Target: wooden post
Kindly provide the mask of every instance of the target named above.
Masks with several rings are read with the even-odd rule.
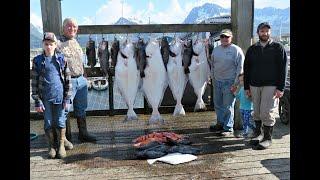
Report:
[[[233,35],[233,43],[239,46],[239,47],[243,50],[244,54],[251,44],[251,40],[253,36],[253,28],[254,6],[254,0],[231,0],[231,23]],[[242,122],[240,116],[239,106],[239,102],[236,102],[234,108],[234,130],[238,130],[242,129]]]
[[[251,39],[253,36],[253,27],[254,7],[254,0],[231,0],[231,23],[232,29],[234,36],[232,41],[240,47],[241,47],[244,52],[245,53],[248,48],[251,44]]]
[[[110,72],[108,76],[108,80],[109,88],[108,86],[109,92],[109,116],[114,116],[114,105],[113,98],[114,100],[113,95],[113,76]],[[113,71],[114,73],[114,67],[110,67],[110,70],[108,71]]]
[[[61,8],[61,4],[60,0],[40,0],[41,6],[42,19],[43,27],[43,32],[52,32],[56,34],[57,35],[61,35],[62,19]]]

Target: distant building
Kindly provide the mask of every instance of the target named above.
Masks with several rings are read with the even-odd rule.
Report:
[[[198,24],[216,24],[227,23],[231,23],[231,15],[223,15],[221,16],[213,17],[203,20]],[[202,39],[209,37],[213,41],[218,41],[219,39],[219,33],[221,32],[210,32],[209,36],[208,33],[204,32],[201,32],[199,35],[199,37],[204,38]],[[195,36],[199,34],[197,33],[188,33],[184,35],[185,36],[181,38],[183,39],[190,38]]]
[[[223,15],[221,16],[208,18],[200,22],[200,23],[211,24],[216,24],[220,23],[218,24],[225,23],[231,23],[231,15]]]

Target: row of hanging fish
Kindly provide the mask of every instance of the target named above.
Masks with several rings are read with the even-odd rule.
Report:
[[[114,41],[111,48],[111,63],[115,68],[115,82],[119,88],[120,93],[124,98],[128,107],[127,115],[124,121],[137,120],[138,118],[133,108],[135,98],[140,86],[149,104],[152,108],[152,114],[148,122],[151,124],[156,123],[164,123],[164,120],[161,116],[158,109],[162,101],[165,90],[169,86],[176,101],[176,105],[173,115],[185,115],[185,111],[181,102],[188,79],[194,89],[197,99],[195,107],[195,111],[207,108],[206,107],[202,98],[210,75],[210,67],[208,60],[210,52],[209,46],[202,40],[195,40],[193,43],[192,40],[183,41],[176,37],[170,46],[166,38],[162,38],[161,41],[154,39],[146,43],[141,39],[137,42],[132,42],[128,40],[121,44],[118,40]]]
[[[108,74],[109,66],[109,62],[110,54],[108,46],[108,41],[106,41],[103,37],[102,40],[99,44],[98,47],[98,53],[97,53],[100,65],[100,68],[102,72],[104,77]],[[95,41],[90,38],[89,37],[89,41],[87,43],[86,48],[87,64],[90,68],[92,68],[97,64],[96,55]]]

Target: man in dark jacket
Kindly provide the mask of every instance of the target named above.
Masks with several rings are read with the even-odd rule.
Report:
[[[271,29],[270,25],[266,22],[259,24],[257,31],[259,38],[258,42],[249,47],[246,54],[244,64],[244,88],[247,95],[252,97],[254,111],[253,116],[256,126],[250,142],[253,145],[257,145],[257,149],[265,149],[271,146],[272,142],[272,137],[273,127],[275,123],[275,119],[274,114],[277,109],[277,105],[280,97],[282,97],[284,89],[287,72],[287,55],[283,46],[279,43],[275,42],[270,39]],[[261,130],[263,124],[263,134]]]

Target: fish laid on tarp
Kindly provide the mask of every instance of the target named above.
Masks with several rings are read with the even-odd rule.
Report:
[[[162,157],[154,159],[148,159],[147,161],[149,164],[153,164],[154,162],[159,161],[174,165],[183,163],[192,161],[198,158],[195,156],[191,154],[172,153],[171,153]]]
[[[86,49],[87,61],[88,59],[87,65],[91,67],[92,69],[96,64],[96,54],[95,45],[95,41],[94,41],[90,38],[88,42],[87,43]]]
[[[170,88],[174,98],[176,101],[176,105],[173,114],[175,116],[181,115],[185,115],[185,111],[181,102],[188,79],[185,73],[184,72],[184,68],[182,65],[182,51],[183,43],[180,39],[176,38],[173,43],[170,47],[170,50],[173,55],[170,54],[169,59],[169,61],[167,65],[167,71],[169,83]]]
[[[100,43],[99,42],[98,51],[98,56],[101,70],[102,70],[104,76],[108,75],[107,74],[107,72],[109,68],[109,60],[110,54],[108,48],[108,41],[106,41],[105,42],[104,37]]]
[[[131,120],[138,120],[138,118],[133,108],[138,89],[138,87],[140,80],[139,72],[137,68],[136,60],[134,58],[134,45],[130,42],[126,42],[121,49],[118,54],[116,67],[115,68],[115,82],[119,88],[121,94],[124,98],[128,107],[127,115],[126,116],[124,122]]]
[[[149,134],[141,136],[137,138],[132,141],[134,143],[134,147],[137,148],[144,146],[145,146],[150,143],[156,141],[162,143],[166,143],[168,142],[172,144],[177,144],[180,142],[181,142],[185,141],[183,144],[185,144],[185,143],[188,138],[189,137],[181,135],[171,132],[154,132]],[[174,142],[176,143],[173,143]]]
[[[197,56],[193,56],[192,58],[190,68],[189,66],[190,72],[189,77],[190,83],[193,87],[195,93],[197,97],[197,100],[195,106],[194,111],[205,110],[206,108],[205,104],[202,98],[203,94],[204,94],[207,83],[210,76],[210,70],[205,51],[205,46],[203,41],[201,40],[196,40],[194,45],[193,46],[193,50],[196,55],[197,53]]]
[[[143,91],[144,89],[145,96],[149,104],[151,105],[152,109],[152,113],[150,118],[148,122],[150,124],[159,123],[164,124],[164,119],[162,118],[158,109],[162,101],[164,93],[167,87],[167,75],[161,55],[159,42],[156,40],[152,40],[147,44],[146,49],[147,65],[144,70],[145,77],[143,78],[142,85]]]

